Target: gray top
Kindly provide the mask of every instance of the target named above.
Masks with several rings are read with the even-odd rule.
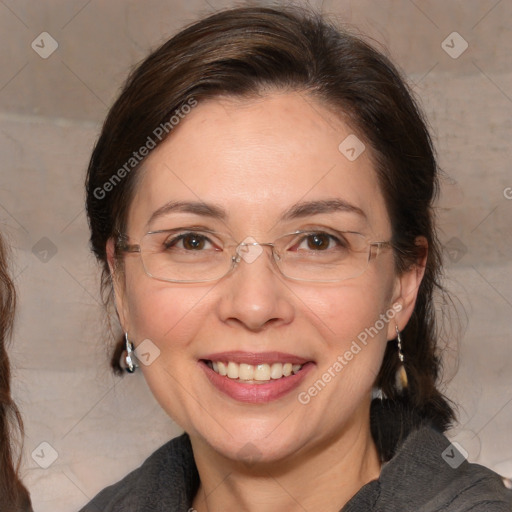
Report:
[[[353,498],[339,512],[512,512],[512,491],[506,488],[500,476],[485,467],[467,462],[445,436],[426,424],[411,430],[389,461],[383,465],[379,478],[363,486]],[[151,455],[140,467],[129,474],[121,481],[103,490],[79,512],[188,512],[199,485],[199,479],[188,434],[184,434],[167,443]]]

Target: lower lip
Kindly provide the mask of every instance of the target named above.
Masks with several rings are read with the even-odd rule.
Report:
[[[288,394],[298,387],[312,368],[314,367],[314,363],[310,362],[303,365],[301,370],[296,374],[285,377],[279,379],[271,380],[267,383],[254,384],[241,382],[218,374],[207,365],[205,361],[199,361],[199,364],[212,384],[221,392],[238,401],[246,403],[267,403],[278,399]]]

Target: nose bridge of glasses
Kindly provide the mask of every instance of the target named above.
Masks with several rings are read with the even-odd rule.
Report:
[[[273,254],[275,245],[276,244],[268,242],[258,242],[252,237],[248,237],[245,239],[236,246],[235,256],[233,256],[233,262],[238,263],[243,259],[247,263],[253,263],[264,252],[263,247],[270,247]]]

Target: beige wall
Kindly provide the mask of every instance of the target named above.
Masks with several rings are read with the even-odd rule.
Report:
[[[0,148],[2,159],[0,174],[0,225],[15,248],[17,285],[20,293],[20,308],[12,353],[15,361],[16,394],[25,418],[27,433],[23,471],[38,511],[75,510],[106,485],[120,478],[179,429],[165,416],[147,390],[140,374],[116,380],[108,372],[98,297],[98,271],[88,251],[87,225],[83,209],[83,172],[103,118],[130,67],[182,25],[233,2],[190,0],[184,2],[159,0],[7,1],[0,3]],[[384,45],[410,80],[429,117],[446,178],[440,202],[441,239],[448,248],[447,279],[466,309],[469,327],[460,343],[458,372],[454,366],[455,343],[446,349],[448,395],[461,404],[459,425],[453,433],[474,459],[512,477],[512,370],[511,332],[512,304],[512,202],[511,141],[512,129],[512,4],[509,0],[423,1],[396,0],[328,1],[310,3],[348,23],[352,23]],[[451,58],[441,44],[455,30],[469,45],[458,58]],[[50,39],[35,37],[47,31],[59,45],[55,52],[45,60],[31,48],[32,40],[42,54],[52,48]],[[462,41],[447,39],[453,53],[460,50]],[[46,470],[40,467],[52,461],[53,449],[59,456]]]

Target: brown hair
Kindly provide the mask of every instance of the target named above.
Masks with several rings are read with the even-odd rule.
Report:
[[[335,26],[317,14],[298,8],[274,8],[255,7],[225,10],[210,16],[184,29],[156,50],[133,71],[108,116],[90,161],[87,178],[87,209],[91,231],[91,247],[103,265],[103,289],[107,303],[112,292],[106,255],[106,241],[125,233],[127,214],[134,192],[137,166],[123,174],[123,180],[112,181],[137,149],[145,144],[156,128],[167,122],[177,109],[192,98],[198,101],[222,96],[250,97],[271,90],[302,91],[317,99],[342,116],[370,149],[390,217],[397,272],[402,272],[420,259],[425,250],[416,243],[417,236],[424,236],[429,244],[426,268],[412,317],[403,331],[403,348],[410,385],[404,394],[395,387],[395,375],[399,365],[396,343],[389,343],[376,383],[390,400],[409,407],[444,431],[455,416],[449,403],[436,387],[440,365],[437,350],[438,333],[434,309],[434,292],[440,291],[441,253],[434,226],[432,205],[438,191],[438,169],[429,133],[420,110],[396,68],[387,58],[363,40]],[[118,342],[112,362],[116,370],[123,346]]]
[[[30,500],[28,492],[21,482],[18,475],[20,457],[15,465],[13,458],[13,448],[12,441],[14,437],[16,426],[21,437],[23,436],[23,425],[21,416],[11,396],[10,381],[10,367],[6,345],[12,331],[15,311],[16,297],[14,285],[7,271],[7,250],[0,236],[0,498],[2,505],[2,511],[9,512],[31,510]]]

